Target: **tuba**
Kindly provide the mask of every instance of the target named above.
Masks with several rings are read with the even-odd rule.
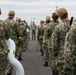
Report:
[[[24,75],[24,69],[20,62],[15,58],[15,53],[16,47],[15,43],[12,39],[8,38],[10,39],[6,40],[6,44],[8,48],[8,56],[7,57],[9,61],[14,69],[16,73],[16,75]]]

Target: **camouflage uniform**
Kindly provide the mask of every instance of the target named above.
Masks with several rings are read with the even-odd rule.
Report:
[[[52,67],[50,68],[54,69],[57,68],[59,72],[61,72],[63,63],[63,61],[62,57],[61,57],[64,51],[64,43],[66,34],[70,28],[70,22],[68,21],[66,21],[62,23],[57,26],[54,31],[52,35],[52,58],[51,56],[52,60],[52,65],[51,63]],[[61,75],[61,74],[60,73],[60,75]]]
[[[48,48],[48,37],[49,39],[48,34],[48,30],[47,32],[48,27],[50,24],[51,23],[47,24],[47,25],[44,31],[44,58],[45,62],[48,62],[49,61],[49,57]]]
[[[38,33],[37,38],[39,42],[40,46],[40,50],[42,53],[42,57],[43,55],[43,50],[42,46],[43,42],[43,36],[44,32],[43,25],[44,21],[40,21],[43,23],[38,27]]]
[[[5,24],[1,19],[0,22],[0,75],[5,75],[6,73],[6,69],[8,62],[7,57],[8,53],[7,50],[6,41],[4,40],[8,39],[9,37],[7,33],[8,33],[6,22]],[[7,38],[7,37],[8,37],[8,38]]]
[[[49,37],[48,42],[48,49],[50,50],[49,53],[51,53],[51,47],[52,49],[51,40],[51,36],[55,28],[55,26],[57,26],[59,24],[58,21],[54,21],[54,19],[48,26],[47,32],[48,32],[47,36]]]
[[[45,51],[44,56],[45,56],[45,60],[48,60],[49,62],[51,55],[50,57],[51,49],[51,35],[54,30],[55,26],[58,25],[58,21],[53,21],[47,25],[45,32],[45,37],[47,41],[47,50],[46,51],[44,50]]]
[[[27,40],[28,38],[27,46],[30,39],[30,28],[27,24],[26,26],[27,30]]]
[[[69,31],[66,36],[65,42],[65,46],[64,55],[65,56],[64,59],[65,62],[64,63],[63,69],[64,73],[64,75],[76,75],[76,22],[74,22],[71,27]]]
[[[29,32],[28,34],[27,29],[29,29],[28,25],[26,24],[28,23],[23,21],[21,22],[24,27],[24,50],[27,49],[28,42],[29,36]]]
[[[22,60],[21,56],[22,56],[23,49],[24,39],[24,32],[25,28],[23,24],[20,22],[18,22],[17,32],[18,36],[18,59],[21,60]]]
[[[45,23],[47,23],[44,30],[43,43],[43,54],[44,52],[43,56],[44,54],[44,59],[45,63],[44,66],[48,66],[49,59],[48,46],[48,38],[50,37],[47,36],[48,34],[47,30],[49,25],[51,21],[50,22],[50,17],[48,16],[47,15],[46,20],[47,22]]]
[[[50,66],[51,64],[51,59],[52,47],[51,40],[51,36],[55,28],[55,26],[57,26],[59,24],[58,21],[54,21],[54,19],[48,26],[47,32],[49,33],[47,34],[48,40],[48,48],[49,58]]]
[[[13,11],[9,11],[8,13],[8,18],[5,20],[5,21],[8,26],[7,26],[9,34],[9,37],[13,40],[14,40],[17,45],[17,24],[15,20],[14,21],[12,17],[9,17],[10,16],[14,16],[15,14],[15,12]],[[8,65],[6,69],[8,74],[9,72],[11,75],[12,71],[12,67],[10,63],[8,63]]]
[[[36,40],[36,28],[37,28],[35,24],[34,23],[31,25],[32,33],[32,40]]]
[[[9,32],[10,35],[9,35],[11,39],[15,41],[16,44],[17,42],[17,24],[18,26],[17,22],[12,19],[9,18],[4,21],[7,23],[9,30],[8,28]]]
[[[63,69],[62,69],[64,61],[63,55],[64,53],[64,47],[65,39],[66,35],[70,28],[70,22],[68,18],[68,13],[66,9],[64,8],[59,8],[56,13],[59,17],[61,19],[62,23],[59,23],[59,25],[55,27],[55,29],[52,35],[52,49],[51,62],[51,68],[54,74],[59,75],[63,75],[62,72]]]

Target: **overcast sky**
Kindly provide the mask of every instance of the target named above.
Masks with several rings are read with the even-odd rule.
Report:
[[[8,12],[9,10],[13,10],[17,13],[16,14],[15,18],[18,17],[22,19],[25,19],[28,23],[29,25],[32,19],[33,22],[34,20],[36,24],[39,25],[40,20],[45,20],[46,16],[50,16],[51,18],[51,14],[56,10],[56,6],[60,7],[58,8],[63,7],[67,9],[69,13],[69,19],[72,15],[73,16],[76,18],[76,0],[0,0],[0,7],[2,11],[2,16],[1,14],[0,18],[4,20],[5,19],[7,18]],[[35,20],[33,19],[36,18]]]

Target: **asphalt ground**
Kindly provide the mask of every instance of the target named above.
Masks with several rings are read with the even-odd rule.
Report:
[[[46,67],[42,65],[44,65],[44,60],[42,55],[41,57],[41,52],[39,51],[39,47],[37,52],[37,47],[38,45],[37,44],[38,42],[34,40],[33,41],[29,41],[28,45],[27,50],[23,52],[22,57],[22,59],[24,60],[20,61],[24,69],[25,73],[25,75],[51,75],[51,72],[50,67]],[[13,71],[12,75],[15,75],[15,71]]]

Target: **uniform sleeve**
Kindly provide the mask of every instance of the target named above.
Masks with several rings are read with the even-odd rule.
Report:
[[[45,31],[45,37],[50,38],[51,35],[53,31],[52,32],[53,28],[53,23],[52,23],[48,24],[48,25]]]
[[[4,30],[6,39],[9,39],[10,37],[10,35],[8,23],[7,24],[4,20]]]
[[[50,38],[53,32],[54,28],[54,24],[52,23],[48,25],[47,32],[47,37]]]
[[[64,51],[66,59],[66,63],[70,66],[69,67],[70,68],[75,65],[76,65],[76,28],[75,27],[71,27],[69,31],[66,36],[65,43],[65,47]],[[65,64],[67,68],[68,68],[68,67],[66,64]]]
[[[50,36],[50,32],[48,27],[46,28],[44,33],[45,37],[49,37]]]
[[[37,38],[39,41],[39,38],[40,28],[38,28]]]
[[[14,29],[15,27],[15,33],[17,37],[19,37],[18,32],[18,28],[19,24],[16,22],[15,23]]]
[[[70,30],[70,34],[67,36],[69,37],[68,40],[70,45],[69,45],[71,52],[72,50],[73,55],[76,55],[76,28],[74,29],[71,31]]]
[[[57,56],[59,48],[59,39],[58,28],[55,28],[54,32],[52,34],[52,51],[54,56]]]
[[[25,27],[23,33],[23,35],[27,37],[28,35],[27,31],[28,27]]]

